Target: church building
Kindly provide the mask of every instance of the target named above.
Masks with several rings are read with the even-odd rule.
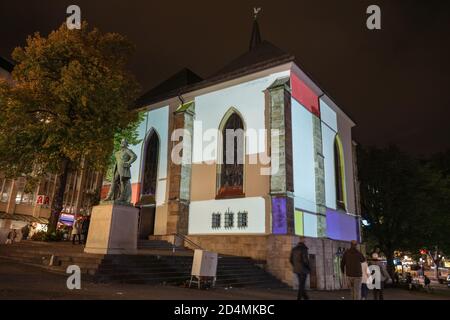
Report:
[[[139,127],[140,144],[130,147],[138,157],[132,168],[132,201],[140,210],[139,238],[144,239],[162,239],[188,246],[196,245],[222,254],[247,256],[262,262],[267,270],[282,281],[295,286],[296,280],[289,262],[290,250],[297,244],[299,235],[306,237],[312,268],[309,287],[320,289],[339,289],[345,287],[339,267],[341,255],[352,239],[361,242],[358,190],[355,161],[355,144],[352,138],[352,128],[356,125],[322,88],[318,86],[297,63],[294,57],[268,42],[261,40],[258,24],[255,18],[249,50],[207,79],[203,79],[188,69],[184,69],[143,95],[137,103],[138,110],[145,113],[145,118]]]

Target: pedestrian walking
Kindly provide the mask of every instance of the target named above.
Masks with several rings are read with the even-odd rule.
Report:
[[[11,229],[7,236],[7,238],[5,244],[13,244],[13,242],[14,242],[17,235],[16,231],[15,229]]]
[[[413,288],[412,279],[413,281],[411,273],[409,272],[407,273],[406,274],[406,283],[408,287],[408,290],[412,290]]]
[[[361,296],[361,292],[362,270],[361,263],[367,261],[358,249],[357,251],[357,241],[352,239],[350,249],[346,250],[341,261],[341,271],[347,276],[348,282],[351,292],[351,296],[353,300],[360,300]]]
[[[431,291],[431,285],[430,287],[431,281],[428,276],[424,275],[424,287],[427,291]]]
[[[305,244],[305,237],[300,237],[298,244],[292,249],[290,257],[290,262],[293,267],[293,272],[297,275],[298,281],[298,293],[297,300],[305,299],[303,300],[309,300],[308,296],[305,289],[307,276],[310,272],[309,258],[308,253],[308,249]]]
[[[72,239],[72,243],[74,246],[75,242],[75,240],[78,236],[78,243],[81,244],[81,223],[79,219],[75,219],[72,228],[72,233],[71,231]]]
[[[361,283],[361,300],[367,300],[367,298],[369,290],[367,285],[370,274],[369,268],[368,267],[368,263],[365,261],[361,263],[362,272]]]
[[[23,240],[27,240],[30,232],[30,224],[28,223],[22,228],[21,232],[22,230],[22,238]]]
[[[399,272],[395,271],[394,278],[394,284],[397,288],[398,287],[400,283],[400,279]]]
[[[373,252],[372,256],[372,260],[370,261],[370,265],[375,265],[379,267],[380,273],[380,284],[379,288],[374,288],[373,290],[374,300],[384,300],[384,290],[385,284],[391,280],[391,278],[387,271],[385,264],[382,262],[378,254]]]
[[[90,217],[88,216],[86,216],[83,221],[82,223],[81,232],[83,239],[83,243],[86,244],[88,235],[89,228],[90,222]]]

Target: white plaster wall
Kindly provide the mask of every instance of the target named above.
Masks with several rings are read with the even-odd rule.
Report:
[[[265,233],[265,221],[266,217],[265,212],[265,200],[261,197],[253,197],[251,198],[228,199],[218,200],[194,201],[190,203],[189,218],[189,234],[212,234],[237,233],[241,234],[256,233]],[[248,211],[248,227],[244,229],[237,227],[237,213],[240,211]],[[229,208],[234,214],[234,228],[224,228],[224,214]],[[212,212],[221,212],[221,228],[217,229],[212,229]]]
[[[293,158],[294,193],[294,203],[296,208],[313,212],[316,212],[315,179],[315,167],[314,156],[313,133],[313,116],[310,112],[294,99],[292,99],[292,136]]]
[[[265,99],[263,91],[274,82],[277,78],[289,75],[289,71],[285,71],[272,74],[268,76],[202,95],[195,98],[195,115],[193,145],[193,162],[198,163],[205,161],[216,161],[217,157],[217,143],[205,157],[203,157],[203,149],[208,143],[203,141],[202,137],[205,130],[212,129],[218,129],[221,122],[227,111],[232,107],[238,110],[243,118],[246,129],[254,129],[256,130],[265,129]],[[246,138],[246,154],[253,154],[260,153],[265,151],[265,140],[259,139],[253,144],[254,139]],[[211,141],[217,141],[217,131],[211,137]]]
[[[328,104],[322,99],[319,99],[320,107],[320,113],[322,122],[323,122],[329,127],[335,131],[337,131],[337,117],[336,112],[332,110]]]

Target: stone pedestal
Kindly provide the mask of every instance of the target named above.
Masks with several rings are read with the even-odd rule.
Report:
[[[137,248],[138,226],[138,216],[139,210],[133,206],[110,203],[97,205],[93,207],[87,241],[84,252],[98,254],[131,254],[136,253]]]

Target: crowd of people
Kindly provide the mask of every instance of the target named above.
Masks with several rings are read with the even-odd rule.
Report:
[[[79,217],[75,219],[71,227],[60,228],[60,230],[65,230],[67,236],[63,238],[71,240],[73,245],[77,244],[85,244],[87,240],[90,222],[90,216],[84,217]],[[8,233],[6,239],[5,244],[11,244],[25,240],[31,239],[33,235],[37,232],[36,227],[33,223],[26,223],[22,228],[18,229],[11,229]]]
[[[362,253],[357,248],[357,241],[351,241],[351,247],[344,252],[340,267],[342,273],[346,276],[351,293],[352,300],[367,300],[369,291],[373,290],[373,300],[384,300],[384,289],[385,285],[394,282],[387,271],[385,263],[381,259],[379,251],[374,252],[366,259]],[[308,249],[305,244],[305,238],[300,236],[299,243],[292,250],[290,260],[293,268],[293,272],[297,275],[298,281],[298,300],[308,300],[309,298],[305,288],[306,284],[306,280],[311,271],[309,261]]]

